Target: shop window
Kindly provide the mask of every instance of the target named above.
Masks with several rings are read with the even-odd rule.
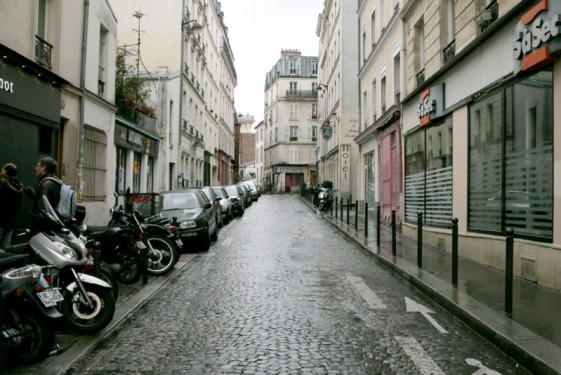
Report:
[[[133,185],[132,192],[135,193],[140,193],[141,179],[141,163],[142,155],[139,153],[135,152],[133,158]]]
[[[423,129],[405,138],[405,221],[417,223],[417,213],[422,211],[424,223],[434,227],[448,227],[453,216],[452,209],[452,120],[449,116],[442,124]]]
[[[126,166],[127,150],[123,148],[117,147],[116,170],[116,177],[115,179],[116,185],[115,189],[119,195],[124,195],[126,187]]]
[[[552,241],[553,173],[553,106],[552,69],[546,69],[480,100],[470,107],[469,182],[469,230],[504,235],[507,227],[513,228],[515,236],[547,242]]]
[[[148,157],[147,164],[147,181],[146,192],[153,192],[154,166],[154,158],[152,157]]]
[[[84,177],[83,194],[83,200],[105,201],[106,196],[106,177],[107,165],[106,161],[107,143],[107,139],[106,134],[102,131],[85,125],[84,134],[84,158],[83,173]]]

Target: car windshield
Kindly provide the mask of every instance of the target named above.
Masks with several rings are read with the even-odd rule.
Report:
[[[218,188],[213,188],[213,190],[216,194],[218,196],[222,198],[225,198],[225,196],[222,189]]]
[[[163,197],[162,210],[185,209],[200,208],[200,204],[197,198],[194,193],[183,192],[181,193],[176,193],[164,194]]]
[[[229,186],[225,188],[228,194],[228,195],[233,196],[238,196],[239,194],[237,188],[234,186]]]

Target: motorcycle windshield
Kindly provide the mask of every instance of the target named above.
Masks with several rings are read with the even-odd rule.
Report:
[[[63,224],[55,210],[50,203],[48,199],[44,194],[42,197],[46,211],[49,215],[48,216],[51,221],[57,225],[64,227],[64,224]]]

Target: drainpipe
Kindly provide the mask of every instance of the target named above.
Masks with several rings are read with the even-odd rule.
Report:
[[[85,0],[84,5],[83,30],[82,35],[81,67],[80,80],[80,90],[81,92],[79,108],[79,128],[78,137],[77,178],[76,183],[78,199],[80,203],[82,202],[83,188],[83,178],[84,142],[84,114],[86,90],[85,85],[87,41],[88,33],[89,6],[91,1]]]
[[[186,7],[185,0],[182,0],[182,7],[180,23],[181,27],[180,64],[180,68],[179,97],[179,101],[178,132],[178,140],[177,151],[176,155],[179,155],[179,160],[174,171],[177,175],[184,173],[182,169],[182,155],[181,151],[182,135],[183,117],[182,119],[183,104],[184,76],[183,78],[184,70],[184,57],[185,31],[185,27],[183,24],[183,19],[184,21]],[[169,181],[175,181],[177,185],[177,178],[173,178]],[[173,189],[173,186],[170,186],[170,189]],[[172,126],[171,122],[169,126]]]

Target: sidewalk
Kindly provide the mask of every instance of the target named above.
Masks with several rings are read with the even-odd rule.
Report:
[[[382,264],[399,275],[426,294],[527,369],[536,374],[561,374],[561,318],[558,314],[561,310],[561,293],[528,281],[515,277],[513,284],[513,304],[511,317],[504,312],[505,276],[504,272],[460,257],[458,267],[458,287],[452,286],[451,253],[423,244],[422,269],[417,266],[417,239],[396,233],[396,257],[392,257],[392,242],[391,227],[381,225],[380,246],[376,244],[376,220],[368,220],[368,237],[364,237],[364,216],[358,216],[358,231],[355,230],[355,219],[353,209],[349,213],[349,225],[347,225],[347,214],[345,209],[343,218],[336,219],[327,211],[320,213],[325,221],[337,228],[371,254]],[[300,197],[310,208],[317,210],[307,199]]]

